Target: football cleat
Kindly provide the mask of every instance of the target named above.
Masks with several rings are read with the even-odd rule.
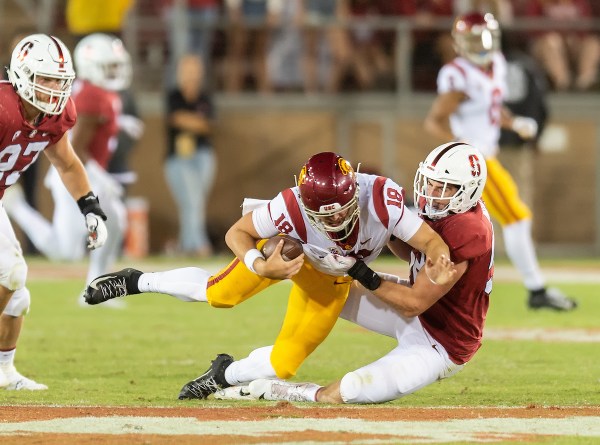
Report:
[[[189,382],[183,386],[178,396],[179,400],[192,399],[205,399],[210,395],[218,391],[231,386],[225,379],[225,369],[234,361],[233,357],[227,354],[219,354],[211,363],[211,365],[206,372],[197,378]]]
[[[256,399],[260,399],[276,401],[315,402],[314,397],[320,386],[313,383],[296,383],[279,380],[262,379],[258,379],[253,381],[249,384],[249,388],[251,396]]]
[[[214,393],[214,398],[220,400],[256,400],[256,398],[251,395],[248,385],[237,385],[224,388],[219,390]]]
[[[7,390],[29,390],[33,391],[38,390],[47,390],[48,388],[45,384],[38,383],[33,380],[23,376],[18,372],[14,366],[12,366],[2,372],[6,378],[7,384],[1,388]]]
[[[529,295],[528,304],[529,308],[533,309],[548,308],[560,311],[569,311],[574,309],[578,306],[576,300],[568,297],[559,290],[555,288],[544,288],[536,291],[530,291]]]
[[[127,268],[120,271],[99,276],[88,285],[84,293],[85,302],[91,305],[98,304],[119,297],[140,293],[137,283],[142,272],[132,268]]]

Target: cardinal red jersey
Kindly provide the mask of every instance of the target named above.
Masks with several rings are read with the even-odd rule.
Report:
[[[16,182],[19,177],[37,158],[44,149],[60,140],[63,136],[75,123],[77,116],[73,102],[69,99],[63,112],[58,115],[44,115],[39,124],[35,126],[26,121],[23,106],[20,98],[10,83],[6,81],[0,81],[0,199],[4,194],[4,190]]]
[[[494,236],[491,221],[481,200],[473,209],[461,214],[454,214],[438,220],[425,220],[429,225],[440,235],[449,247],[452,261],[457,264],[468,260],[468,269],[451,290],[427,310],[419,316],[422,325],[445,348],[453,362],[460,364],[466,363],[480,347],[485,319],[489,303],[489,295],[492,289]],[[423,254],[414,250],[411,256],[411,283],[424,263]]]
[[[80,150],[86,149],[89,156],[95,160],[99,165],[106,169],[112,155],[116,148],[118,128],[117,119],[121,112],[122,104],[120,97],[116,92],[105,90],[86,81],[79,81],[74,85],[73,92],[73,99],[77,108],[77,113],[81,116],[89,116],[98,121],[99,123],[88,147],[75,147]]]

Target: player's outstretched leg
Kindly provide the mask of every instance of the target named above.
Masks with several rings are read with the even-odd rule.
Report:
[[[225,369],[234,361],[233,357],[227,354],[220,354],[212,361],[211,365],[206,372],[197,378],[189,382],[183,386],[178,397],[180,400],[191,399],[205,399],[210,395],[220,390],[232,386],[225,380]]]
[[[143,272],[132,268],[127,268],[120,271],[102,275],[93,280],[87,287],[84,294],[84,299],[88,304],[93,305],[105,302],[114,298],[140,293],[138,286],[138,281]]]

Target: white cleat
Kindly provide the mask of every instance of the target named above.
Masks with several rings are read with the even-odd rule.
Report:
[[[303,402],[315,402],[314,395],[320,386],[313,383],[293,383],[280,380],[258,379],[249,384],[250,395],[256,399]]]
[[[256,400],[256,398],[251,395],[248,385],[236,385],[221,389],[214,393],[214,398],[220,400]]]
[[[23,376],[18,372],[14,366],[12,366],[6,371],[3,372],[8,382],[8,384],[2,388],[8,390],[29,390],[33,391],[42,390],[47,390],[48,388],[45,384],[38,383],[33,380]]]

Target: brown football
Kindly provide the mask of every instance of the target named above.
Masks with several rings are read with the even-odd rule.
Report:
[[[296,258],[303,253],[302,243],[296,239],[288,235],[277,235],[268,239],[261,249],[265,258],[269,258],[273,253],[277,245],[281,239],[284,239],[284,244],[281,253],[282,257],[286,262]]]

